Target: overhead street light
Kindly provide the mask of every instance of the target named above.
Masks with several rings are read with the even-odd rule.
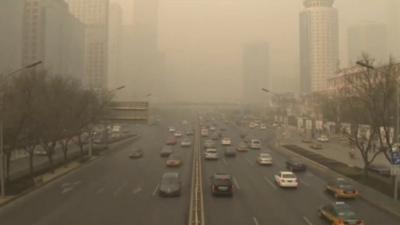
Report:
[[[5,173],[4,152],[4,120],[3,115],[1,115],[0,120],[0,182],[1,196],[5,197]],[[32,63],[22,67],[5,75],[4,80],[2,81],[6,82],[8,78],[9,78],[16,74],[17,73],[26,69],[30,69],[35,67],[43,63],[42,61],[39,61]],[[4,92],[0,90],[0,100],[1,108],[0,110],[3,111],[4,107]]]

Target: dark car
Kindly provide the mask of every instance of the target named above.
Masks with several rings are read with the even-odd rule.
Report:
[[[286,160],[286,168],[289,170],[294,172],[305,171],[307,167],[306,166],[303,162],[298,159],[293,158]]]
[[[160,152],[160,156],[163,157],[169,157],[173,152],[173,151],[172,147],[168,146],[164,146],[161,150]]]
[[[329,204],[325,205],[320,208],[319,208],[318,212],[321,218],[323,218],[327,220],[333,225],[364,225],[364,223],[362,219],[351,209],[349,205],[343,202],[336,202]]]
[[[164,197],[173,197],[180,196],[181,194],[181,182],[179,173],[175,172],[168,172],[163,174],[159,188],[158,193],[159,191],[159,196]]]
[[[204,144],[204,148],[207,148],[205,149],[210,148],[214,148],[215,146],[215,142],[213,140],[209,139],[205,140]]]
[[[232,176],[228,174],[222,173],[215,173],[215,174],[211,176],[211,191],[214,196],[220,195],[227,196],[233,196],[233,187]]]
[[[321,143],[313,142],[315,143],[310,144],[310,148],[314,149],[315,150],[319,150],[323,149],[323,147]]]
[[[224,152],[225,157],[236,157],[236,152],[234,148],[232,147],[227,147]]]
[[[211,135],[211,139],[214,140],[214,141],[219,139],[218,133],[214,133]]]
[[[129,156],[131,159],[141,158],[143,156],[143,152],[141,148],[135,148]]]
[[[333,194],[335,198],[354,198],[358,197],[359,193],[351,183],[342,178],[338,178],[333,180],[332,180],[327,183],[326,188],[327,191],[332,193]]]
[[[369,165],[368,170],[369,170],[378,174],[382,176],[389,177],[391,176],[391,171],[390,167],[382,164],[371,164],[373,165]]]

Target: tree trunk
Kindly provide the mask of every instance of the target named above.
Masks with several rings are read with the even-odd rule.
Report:
[[[78,143],[80,150],[81,155],[84,155],[83,143],[82,142],[81,135],[78,135]]]
[[[34,166],[33,161],[34,163],[34,154],[33,150],[30,150],[28,154],[29,154],[29,166],[30,176],[33,177],[34,173]]]
[[[6,181],[9,181],[10,177],[10,172],[11,156],[11,152],[8,152],[4,155],[6,155],[6,160],[5,164],[6,164],[5,168],[6,172],[5,170]]]

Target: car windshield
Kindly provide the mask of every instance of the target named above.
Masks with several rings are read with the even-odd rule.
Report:
[[[315,225],[340,223],[323,217],[323,207],[329,205],[332,215],[341,202],[348,204],[361,219],[345,221],[351,223],[399,225],[400,185],[400,126],[400,0],[0,0],[0,225],[7,225],[240,225]],[[179,185],[176,189],[162,186],[162,176],[167,173],[178,173]],[[214,188],[214,174],[229,174],[229,186]],[[346,182],[338,182],[336,178],[343,178]]]

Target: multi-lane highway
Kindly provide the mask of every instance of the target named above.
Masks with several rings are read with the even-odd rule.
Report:
[[[178,145],[173,148],[182,154],[184,163],[180,168],[166,168],[164,158],[160,158],[159,152],[169,134],[168,126],[181,127],[181,120],[193,121],[194,115],[189,111],[175,110],[161,113],[161,123],[156,126],[138,125],[135,129],[142,136],[133,144],[117,151],[110,150],[95,160],[76,171],[1,208],[0,209],[0,224],[11,225],[126,225],[156,225],[160,224],[171,225],[188,224],[192,159],[192,148],[183,149]],[[327,178],[323,173],[310,170],[299,174],[300,186],[297,190],[284,190],[277,187],[273,180],[273,175],[283,169],[286,158],[277,151],[270,148],[274,141],[274,130],[265,130],[241,128],[229,123],[223,135],[232,138],[234,146],[240,142],[239,132],[244,129],[251,136],[261,138],[263,150],[251,150],[245,153],[237,153],[236,158],[225,158],[219,141],[218,148],[221,158],[217,161],[202,161],[203,176],[205,225],[265,225],[269,224],[290,225],[329,224],[319,218],[316,209],[323,204],[334,201],[333,197],[323,192]],[[347,201],[368,224],[376,224],[395,225],[399,224],[399,219],[361,200]],[[181,196],[176,198],[162,198],[157,195],[157,190],[162,174],[168,171],[179,171],[183,182],[183,191]],[[227,172],[232,174],[235,188],[234,197],[215,197],[211,195],[209,177],[216,172]],[[263,167],[256,164],[256,156],[261,151],[270,151],[273,157],[273,167]],[[144,148],[144,157],[133,161],[128,157],[134,146]],[[217,122],[217,126],[222,126],[222,122]]]

